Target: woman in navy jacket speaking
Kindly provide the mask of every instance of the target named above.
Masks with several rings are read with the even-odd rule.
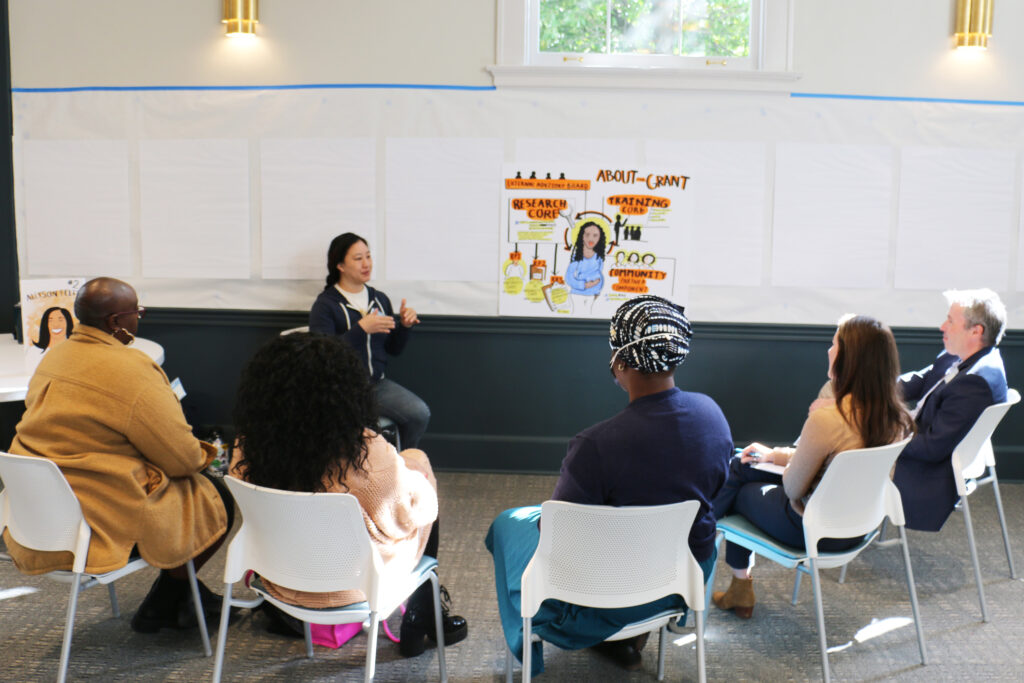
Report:
[[[340,336],[353,348],[369,372],[380,414],[396,422],[403,448],[415,448],[426,429],[431,413],[425,402],[412,392],[386,377],[387,357],[400,355],[408,340],[412,327],[420,323],[416,313],[403,299],[396,315],[390,300],[387,295],[367,285],[372,275],[373,262],[367,241],[354,233],[345,233],[332,239],[328,252],[326,285],[313,304],[309,318],[310,332]]]

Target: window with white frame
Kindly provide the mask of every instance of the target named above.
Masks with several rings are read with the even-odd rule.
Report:
[[[761,0],[537,0],[531,3],[529,31],[531,63],[542,65],[575,63],[608,66],[655,66],[689,68],[704,66],[753,69],[758,49]]]
[[[497,86],[600,85],[635,87],[674,87],[779,89],[800,76],[791,69],[792,0],[498,0],[498,64],[490,68]]]

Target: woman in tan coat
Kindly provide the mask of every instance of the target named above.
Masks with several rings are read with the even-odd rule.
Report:
[[[261,348],[244,368],[234,414],[239,443],[229,473],[258,485],[290,491],[352,493],[359,501],[368,532],[388,570],[404,575],[413,569],[424,554],[437,557],[438,546],[436,481],[425,453],[411,448],[400,453],[368,426],[376,425],[376,413],[367,369],[341,338],[303,333],[278,337]],[[411,596],[402,623],[400,649],[404,656],[415,656],[424,650],[426,637],[435,640],[432,593],[427,582]],[[310,607],[335,607],[365,600],[359,591],[308,593],[262,581],[270,593],[284,601]],[[445,645],[461,641],[469,631],[465,619],[443,613]],[[286,615],[264,603],[271,620],[268,631],[302,635],[302,628],[292,628]]]

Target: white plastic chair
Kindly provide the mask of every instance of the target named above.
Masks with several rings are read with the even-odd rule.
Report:
[[[960,497],[960,507],[963,511],[968,543],[979,596],[983,621],[989,621],[968,498],[977,485],[992,484],[998,514],[1011,578],[1017,578],[1011,552],[1009,537],[996,475],[994,455],[990,437],[1011,406],[1020,402],[1021,396],[1015,389],[1008,389],[1007,401],[987,407],[978,418],[974,425],[954,450],[951,459],[957,490]],[[988,476],[982,478],[987,466]]]
[[[387,572],[367,532],[358,500],[350,494],[289,492],[257,486],[231,477],[224,477],[242,516],[240,528],[228,547],[225,563],[223,609],[228,610],[233,605],[252,607],[262,601],[232,599],[232,586],[250,569],[270,582],[299,591],[322,592],[357,589],[366,595],[367,601],[333,609],[312,609],[297,606],[277,599],[256,585],[251,586],[261,597],[288,614],[305,622],[306,654],[314,657],[309,623],[334,624],[369,622],[364,681],[371,681],[374,676],[378,622],[389,615],[423,583],[429,580],[433,589],[438,660],[441,681],[447,681],[436,558],[424,556],[412,573],[396,576],[394,571]],[[213,680],[220,681],[227,635],[228,618],[221,616]]]
[[[108,586],[113,616],[120,617],[120,611],[113,581],[149,566],[142,558],[132,559],[122,568],[102,574],[85,573],[85,568],[92,531],[82,514],[79,502],[57,465],[46,458],[0,453],[0,476],[5,486],[0,493],[0,533],[6,527],[17,542],[26,547],[41,551],[70,551],[73,555],[72,571],[56,571],[48,574],[52,579],[71,584],[59,669],[58,682],[66,679],[78,597],[81,591],[98,584]],[[212,654],[193,565],[191,560],[188,564],[189,580],[205,655]]]
[[[309,326],[300,326],[298,327],[290,328],[283,330],[279,333],[279,336],[284,336],[289,335],[295,333],[304,333],[309,332]]]
[[[544,600],[551,598],[578,605],[599,608],[619,608],[640,605],[674,594],[679,594],[696,613],[696,645],[700,682],[706,681],[704,654],[704,576],[688,545],[689,533],[699,508],[699,501],[693,500],[669,505],[625,507],[583,505],[559,501],[547,501],[542,504],[540,538],[537,550],[521,578],[521,614],[524,628],[522,678],[525,683],[531,679],[531,643],[541,640],[532,632],[532,618]],[[658,681],[663,680],[665,645],[669,624],[682,615],[682,611],[670,610],[629,625],[606,640],[619,640],[659,630]],[[506,650],[506,680],[512,682],[513,654]]]
[[[899,454],[908,442],[909,438],[890,445],[842,452],[833,459],[809,501],[803,515],[805,550],[781,544],[765,534],[742,515],[730,515],[718,521],[719,543],[723,538],[788,568],[811,574],[824,679],[827,683],[830,678],[819,569],[842,566],[852,560],[876,538],[878,528],[885,518],[899,528],[899,543],[902,548],[909,594],[917,635],[922,664],[927,664],[924,635],[920,620],[916,591],[904,526],[905,520],[899,491],[890,479],[890,472]],[[852,538],[866,535],[865,540],[849,550],[834,552],[817,551],[818,541],[823,538]],[[794,588],[793,601],[795,605],[799,581]]]

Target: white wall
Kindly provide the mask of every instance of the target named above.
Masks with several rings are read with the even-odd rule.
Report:
[[[219,22],[220,0],[175,0],[171,2],[128,0],[10,0],[12,75],[14,87],[45,87],[115,85],[253,85],[362,82],[486,85],[492,81],[483,68],[495,62],[496,0],[261,0],[260,40],[247,46],[225,39]],[[794,0],[794,69],[804,75],[793,87],[794,91],[969,99],[1024,100],[1024,1],[996,1],[991,46],[984,54],[967,55],[950,50],[955,0]]]
[[[134,145],[150,138],[245,138],[255,160],[261,139],[276,137],[369,137],[376,140],[377,203],[383,207],[385,186],[384,151],[388,137],[480,137],[504,139],[505,162],[515,161],[516,140],[523,137],[618,138],[632,142],[641,162],[646,139],[764,141],[771,193],[775,144],[795,142],[888,146],[897,167],[901,147],[912,146],[1011,149],[1015,157],[1013,238],[993,259],[1013,258],[1007,285],[995,284],[1010,304],[1011,322],[1024,320],[1024,274],[1019,267],[1024,107],[792,100],[785,93],[752,95],[684,91],[538,90],[464,94],[433,91],[354,90],[320,95],[308,90],[287,96],[260,91],[252,95],[151,93],[15,94],[16,196],[22,196],[19,150],[24,139],[123,139]],[[485,67],[495,62],[497,3],[480,0],[442,0],[430,3],[392,0],[262,0],[257,41],[226,40],[219,22],[220,0],[178,0],[158,3],[133,0],[10,0],[12,81],[14,88],[57,88],[81,86],[206,86],[371,83],[490,86]],[[794,0],[794,70],[803,74],[791,87],[794,92],[1024,102],[1024,43],[1009,31],[1024,24],[1024,2],[998,1],[990,50],[966,55],[951,49],[954,0]],[[695,319],[761,322],[831,323],[844,310],[872,313],[893,324],[930,325],[942,315],[942,300],[932,291],[894,288],[898,207],[892,205],[888,286],[853,290],[773,286],[767,250],[762,287],[693,287],[689,304]],[[313,280],[263,280],[259,274],[259,182],[252,183],[251,279],[182,283],[140,277],[138,179],[133,175],[133,281],[148,305],[304,309],[321,284]],[[416,294],[424,313],[496,314],[495,282],[452,283],[383,281],[391,295]],[[19,207],[19,254],[24,274],[26,221]],[[766,202],[764,244],[771,244],[772,205]],[[385,211],[377,208],[377,238],[387,235]],[[386,256],[386,240],[381,239],[375,253]],[[899,173],[893,175],[894,197],[899,191]]]

